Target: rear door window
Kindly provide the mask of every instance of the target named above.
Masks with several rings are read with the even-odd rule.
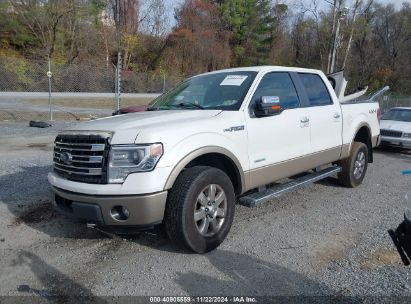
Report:
[[[310,107],[311,106],[320,106],[329,105],[333,104],[331,97],[327,88],[322,79],[319,75],[315,74],[303,73],[299,73],[300,78],[303,85],[306,91]]]

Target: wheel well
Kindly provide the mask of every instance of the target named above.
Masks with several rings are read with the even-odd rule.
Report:
[[[218,153],[207,153],[196,158],[188,163],[185,168],[196,166],[208,166],[217,168],[223,171],[227,174],[231,181],[233,185],[236,195],[241,194],[242,190],[242,185],[240,172],[234,162],[228,157],[222,154]]]
[[[372,163],[373,161],[373,152],[371,138],[371,134],[369,128],[365,126],[362,126],[358,131],[354,139],[354,141],[361,142],[365,144],[368,148],[369,162]]]

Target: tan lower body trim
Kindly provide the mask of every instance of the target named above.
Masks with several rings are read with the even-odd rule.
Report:
[[[351,145],[349,144],[345,144],[342,146],[341,157],[339,158],[343,159],[348,158],[350,154],[350,149]]]
[[[289,177],[294,175],[314,168],[323,165],[328,164],[339,159],[341,151],[341,147],[331,148],[320,152],[297,158],[272,165],[259,168],[245,172],[247,184],[246,187],[246,191],[264,185],[271,183],[283,178]]]

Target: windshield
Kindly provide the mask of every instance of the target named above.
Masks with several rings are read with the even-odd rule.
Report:
[[[391,120],[398,121],[411,122],[411,110],[401,109],[392,109],[382,115],[381,120]]]
[[[210,109],[233,110],[238,110],[240,107],[247,92],[257,73],[249,71],[238,71],[234,72],[223,72],[212,74],[202,75],[191,78],[182,83],[170,91],[155,99],[150,105],[149,110],[189,109]]]

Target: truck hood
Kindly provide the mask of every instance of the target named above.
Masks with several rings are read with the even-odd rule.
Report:
[[[81,123],[66,131],[104,131],[114,133],[111,142],[113,144],[119,144],[134,143],[137,136],[141,130],[159,126],[170,127],[176,124],[199,121],[213,117],[219,114],[222,110],[166,110],[162,111],[148,111],[114,116]]]
[[[400,131],[404,132],[411,133],[411,122],[398,121],[390,120],[381,120],[380,123],[380,128],[383,129],[393,130]]]

